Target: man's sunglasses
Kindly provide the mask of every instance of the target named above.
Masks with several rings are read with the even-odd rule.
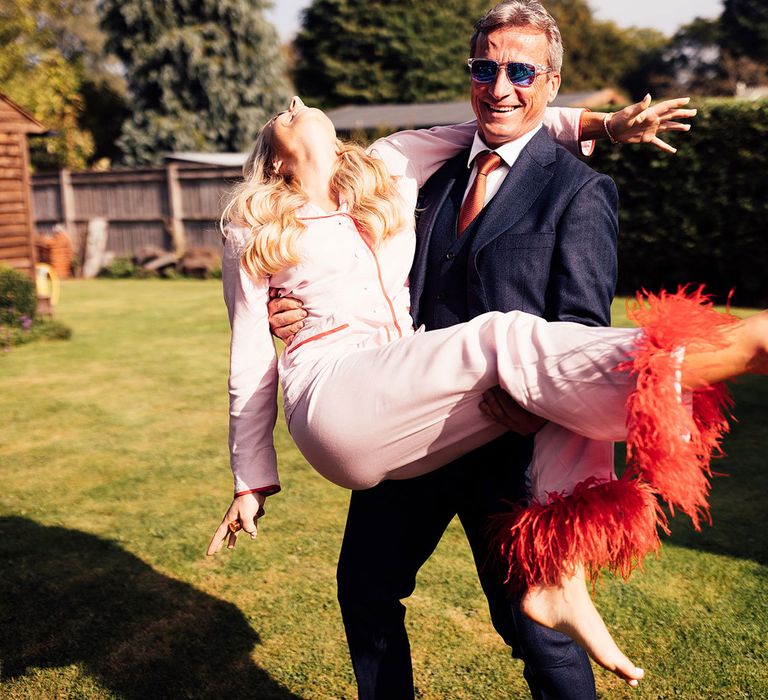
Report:
[[[505,66],[508,79],[513,85],[521,87],[531,87],[537,75],[552,72],[553,68],[546,66],[537,66],[533,64],[518,62],[499,63],[495,60],[482,58],[470,58],[467,62],[472,80],[482,84],[487,84],[495,81],[499,69]]]

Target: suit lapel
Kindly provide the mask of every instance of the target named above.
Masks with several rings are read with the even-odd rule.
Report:
[[[555,161],[555,145],[542,128],[525,147],[507,175],[499,190],[477,220],[473,234],[472,250],[474,254],[504,232],[512,228],[532,206],[552,177],[552,172],[548,166]]]
[[[410,277],[412,301],[416,300],[422,293],[425,280],[429,245],[436,220],[458,177],[462,175],[467,168],[468,149],[445,163],[442,167],[422,188],[419,199],[418,208],[422,210],[418,216],[416,251]]]

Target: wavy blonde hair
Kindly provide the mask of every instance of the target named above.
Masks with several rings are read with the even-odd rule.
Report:
[[[244,166],[244,180],[233,192],[221,216],[220,225],[226,237],[226,223],[250,229],[250,237],[242,251],[241,264],[250,275],[264,277],[301,262],[296,240],[306,227],[296,212],[310,200],[290,173],[275,172],[274,162],[278,155],[273,145],[272,119],[260,130],[253,148]],[[374,249],[383,241],[408,223],[401,197],[384,164],[356,144],[346,143],[339,140],[337,144],[337,163],[331,178],[331,192],[337,198],[343,198],[348,206],[348,212]]]

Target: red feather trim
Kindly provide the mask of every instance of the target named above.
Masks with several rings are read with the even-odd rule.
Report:
[[[620,480],[596,484],[592,478],[578,484],[570,496],[550,495],[550,502],[545,505],[516,506],[509,512],[494,516],[491,527],[495,550],[501,552],[507,571],[507,581],[518,587],[540,584],[558,585],[563,573],[570,573],[577,564],[583,564],[594,581],[603,568],[627,578],[649,552],[656,552],[660,545],[657,527],[668,533],[665,515],[659,506],[652,488],[639,480],[624,477]]]
[[[735,317],[715,311],[709,298],[700,287],[692,291],[681,287],[676,294],[638,294],[636,307],[628,310],[628,316],[643,328],[631,360],[619,366],[619,370],[629,371],[637,377],[636,388],[628,398],[628,432],[627,441],[628,473],[648,482],[669,505],[672,512],[677,508],[690,516],[697,530],[702,520],[710,521],[708,498],[712,473],[710,463],[713,454],[722,454],[721,441],[728,428],[727,415],[732,403],[726,385],[718,384],[694,392],[690,409],[682,402],[676,386],[680,364],[677,354],[683,347],[687,353],[716,349],[724,346],[726,330],[739,321]]]

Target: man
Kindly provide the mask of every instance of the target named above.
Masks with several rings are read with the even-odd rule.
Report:
[[[410,276],[414,323],[433,329],[464,322],[486,311],[521,310],[554,320],[607,326],[616,278],[617,194],[611,179],[597,174],[553,142],[540,127],[545,109],[558,93],[563,48],[556,23],[540,4],[532,0],[501,2],[478,22],[471,44],[471,100],[479,128],[472,148],[446,163],[422,189],[416,258]],[[568,636],[538,625],[521,613],[498,569],[486,564],[494,557],[487,531],[489,517],[506,509],[505,503],[525,497],[525,471],[531,457],[532,438],[511,433],[435,472],[416,479],[384,482],[370,490],[353,492],[338,568],[339,600],[361,699],[405,699],[414,697],[410,652],[401,600],[414,592],[416,573],[433,552],[450,521],[458,515],[469,541],[495,628],[525,666],[524,674],[534,698],[595,698],[594,680],[588,657]],[[513,406],[507,396],[497,391],[486,396],[487,411],[521,434],[538,429],[539,421]],[[618,125],[592,114],[584,124],[585,134],[596,135]],[[626,134],[626,140],[646,140],[671,150],[656,138],[656,126]],[[621,131],[649,103],[621,113]],[[288,326],[276,334],[289,339],[295,328]],[[672,109],[663,119],[691,115]],[[289,307],[282,303],[272,302],[272,314]],[[661,130],[686,129],[669,121]],[[480,213],[472,210],[471,201],[479,199]]]

